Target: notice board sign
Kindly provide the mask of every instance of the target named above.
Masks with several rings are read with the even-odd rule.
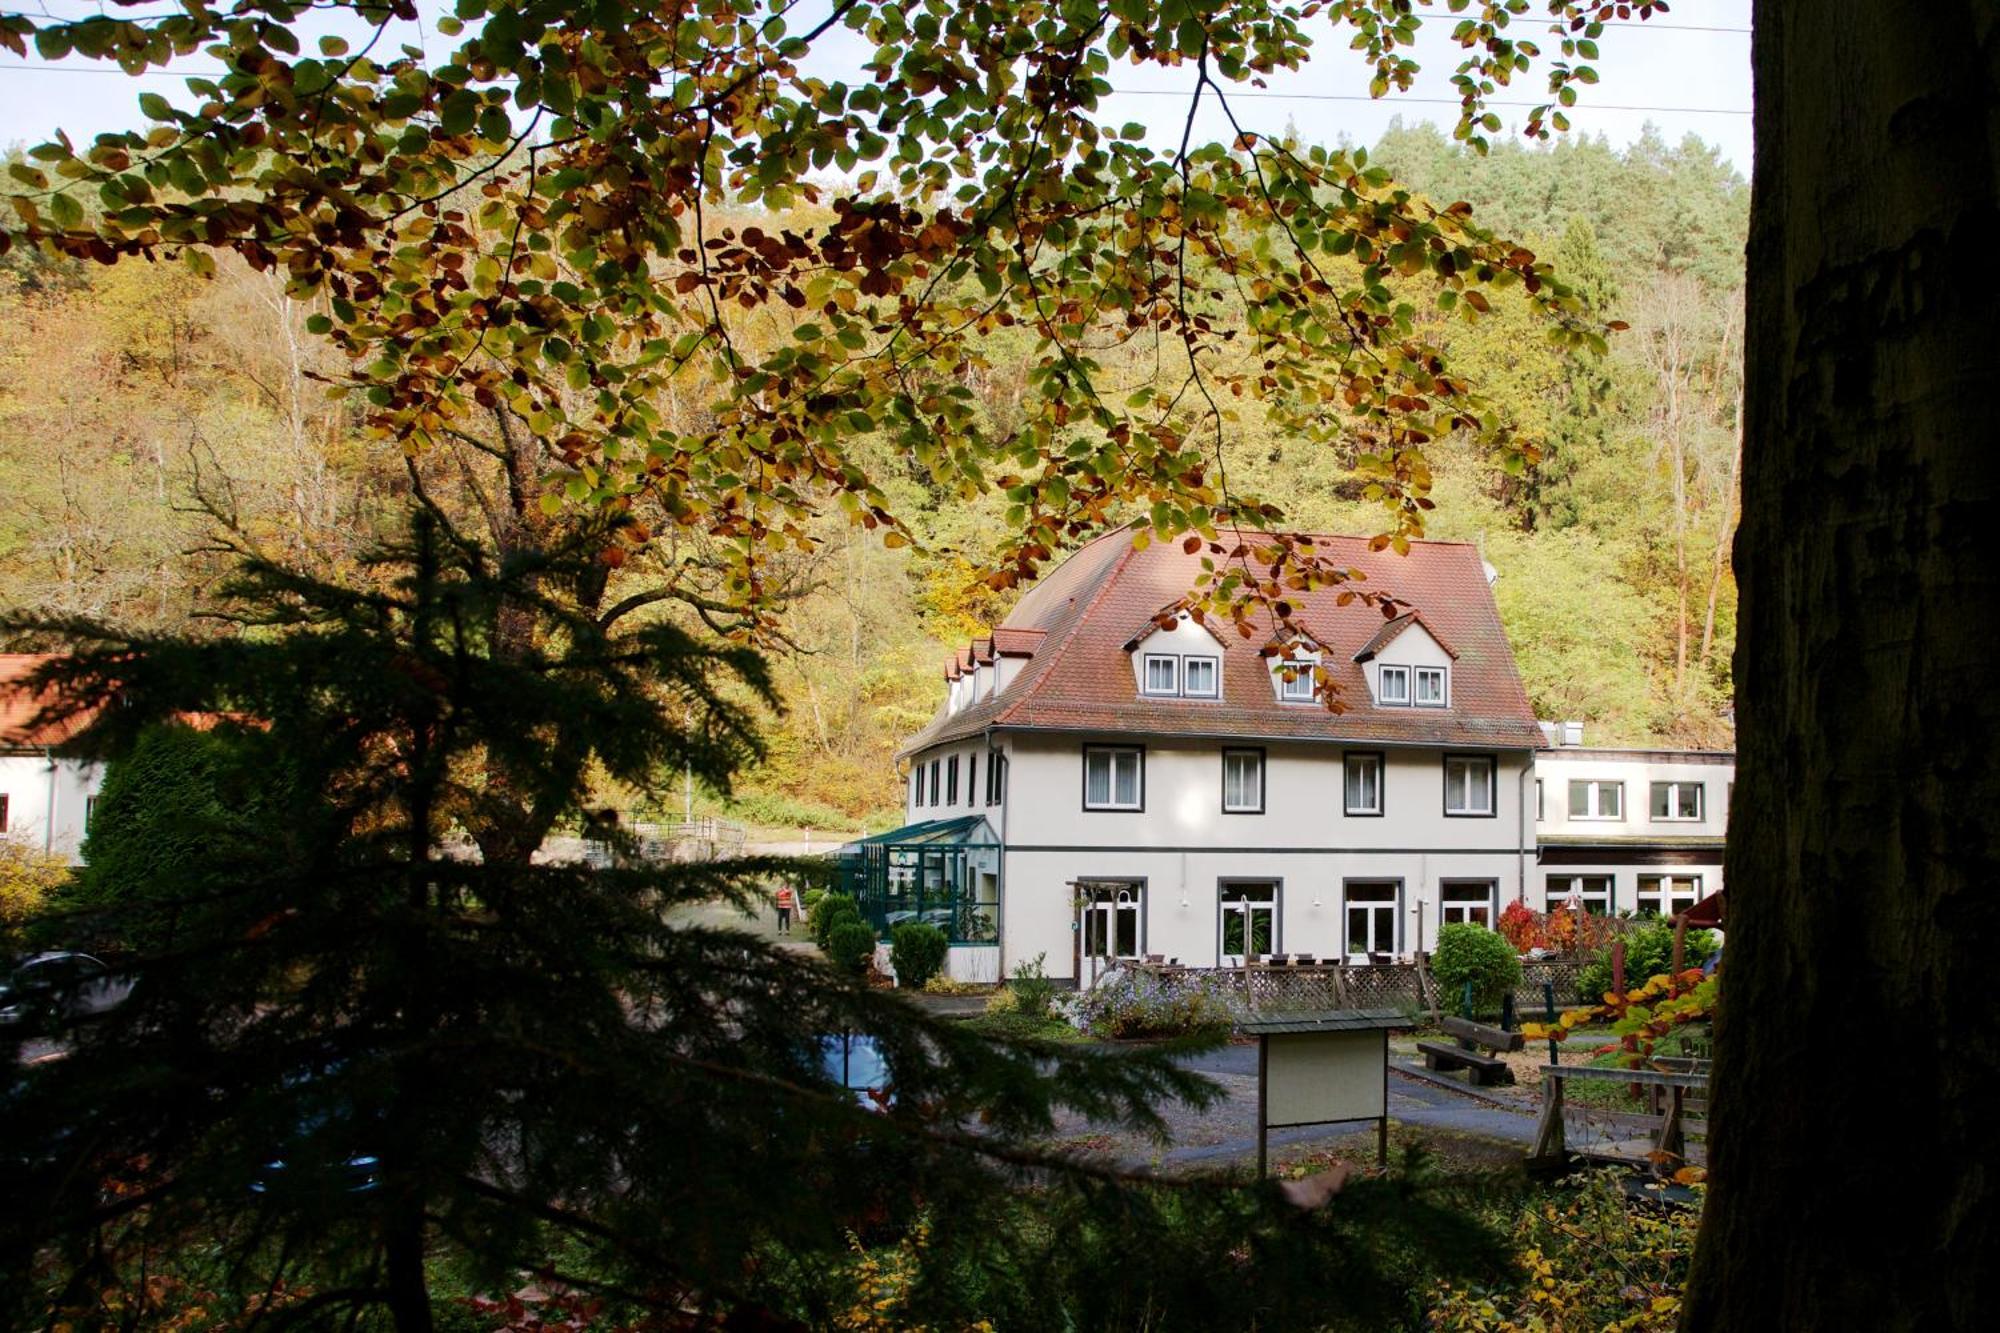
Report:
[[[1388,1030],[1409,1023],[1398,1010],[1347,1010],[1256,1018],[1238,1025],[1238,1031],[1259,1040],[1258,1175],[1265,1174],[1269,1129],[1372,1120],[1378,1124],[1378,1158],[1387,1161]]]

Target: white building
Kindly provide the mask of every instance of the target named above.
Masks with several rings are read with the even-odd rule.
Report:
[[[1319,548],[1413,610],[1392,620],[1327,588],[1300,595],[1298,618],[1343,707],[1334,713],[1263,653],[1268,629],[1248,638],[1213,631],[1171,610],[1198,577],[1200,557],[1168,543],[1137,547],[1125,528],[1081,548],[1028,592],[1002,626],[952,659],[940,713],[905,746],[907,828],[871,841],[886,868],[888,920],[921,915],[951,929],[953,975],[990,980],[1040,953],[1050,976],[1088,980],[1111,959],[1156,956],[1195,966],[1234,965],[1249,951],[1354,960],[1432,949],[1444,921],[1492,922],[1516,898],[1540,910],[1574,890],[1595,910],[1675,909],[1720,886],[1720,838],[1734,762],[1731,756],[1555,748],[1531,712],[1477,550],[1461,543],[1418,542],[1401,558],[1353,538],[1318,538]],[[1583,792],[1582,814],[1568,815],[1572,790]]]
[[[1052,977],[1087,977],[1107,958],[1158,955],[1198,966],[1227,964],[1250,952],[1358,958],[1432,948],[1442,920],[1493,920],[1505,900],[1542,896],[1532,809],[1535,750],[1545,742],[1521,685],[1478,553],[1467,544],[1418,542],[1406,557],[1370,552],[1364,539],[1320,538],[1322,549],[1416,611],[1386,622],[1378,610],[1318,589],[1298,599],[1313,661],[1331,680],[1345,711],[1333,712],[1262,652],[1265,638],[1218,634],[1168,609],[1195,583],[1200,557],[1158,542],[1138,549],[1128,528],[1084,546],[1028,593],[1001,627],[952,661],[944,708],[908,746],[907,816],[912,826],[980,814],[998,846],[997,945],[960,944],[953,969],[962,975],[994,974],[1041,952]]]
[[[18,685],[48,658],[34,654],[0,654],[0,834],[32,847],[61,856],[77,865],[92,805],[102,782],[102,767],[55,754],[71,733],[71,727],[46,728],[35,725],[43,701]]]
[[[1575,896],[1591,911],[1672,916],[1722,888],[1722,856],[1733,789],[1735,755],[1729,752],[1582,748],[1580,724],[1545,727],[1553,746],[1538,754],[1536,766],[1537,844],[1544,902],[1561,902]]]

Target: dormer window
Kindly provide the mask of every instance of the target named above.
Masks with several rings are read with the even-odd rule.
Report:
[[[1281,667],[1279,682],[1281,700],[1289,702],[1312,702],[1314,698],[1314,668],[1316,663],[1301,661],[1291,663],[1292,671],[1288,676]]]
[[[1141,693],[1148,696],[1175,696],[1212,699],[1219,697],[1219,660],[1213,657],[1149,653],[1143,656],[1141,667]]]
[[[1403,666],[1384,666],[1379,669],[1378,700],[1380,704],[1406,706],[1411,702],[1410,668]]]
[[[1415,667],[1414,672],[1415,706],[1441,708],[1447,705],[1447,670],[1442,667]]]
[[[1182,691],[1186,696],[1200,698],[1216,698],[1219,692],[1218,663],[1216,659],[1204,657],[1187,657],[1182,662]]]

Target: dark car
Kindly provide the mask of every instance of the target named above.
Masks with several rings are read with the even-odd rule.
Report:
[[[113,971],[101,960],[87,954],[72,952],[51,952],[35,955],[21,962],[0,985],[0,1026],[42,1030],[101,1015],[123,1004],[133,989],[132,980]]]
[[[294,1132],[261,1163],[250,1186],[251,1192],[266,1195],[340,1192],[359,1195],[379,1188],[381,1161],[370,1141],[378,1132],[375,1116],[359,1106],[339,1078],[344,1066],[337,1061],[298,1070],[283,1081],[284,1094],[295,1108]]]

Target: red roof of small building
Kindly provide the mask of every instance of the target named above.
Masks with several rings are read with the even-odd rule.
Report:
[[[26,679],[54,657],[46,654],[0,654],[0,751],[38,750],[63,744],[86,726],[93,715],[88,714],[70,718],[60,723],[44,725],[37,720],[51,700],[49,692],[28,689]]]
[[[1527,750],[1545,745],[1517,670],[1478,551],[1466,543],[1413,541],[1407,555],[1371,551],[1365,537],[1315,537],[1315,550],[1335,565],[1361,570],[1367,590],[1392,595],[1454,656],[1450,708],[1376,707],[1356,655],[1386,628],[1381,611],[1356,601],[1341,607],[1338,588],[1315,589],[1292,597],[1300,621],[1310,626],[1345,711],[1277,700],[1262,646],[1272,637],[1267,626],[1243,640],[1227,625],[1217,626],[1224,644],[1220,701],[1139,696],[1126,645],[1165,607],[1196,587],[1202,556],[1161,541],[1135,550],[1133,528],[1122,528],[1084,545],[1033,587],[992,635],[996,650],[1004,652],[1031,633],[1037,639],[1030,659],[998,695],[934,720],[904,746],[903,754],[994,730],[1038,730],[1159,736],[1350,742]]]

